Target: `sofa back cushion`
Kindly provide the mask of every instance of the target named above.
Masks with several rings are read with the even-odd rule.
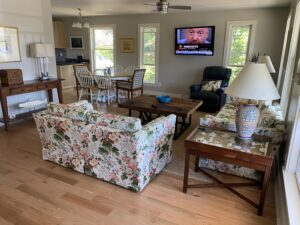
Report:
[[[261,108],[260,112],[260,116],[258,124],[259,127],[273,127],[279,122],[283,121],[283,118],[279,103],[273,105],[263,105]]]
[[[90,110],[87,114],[87,121],[90,123],[97,124],[102,126],[106,126],[117,129],[129,132],[134,132],[138,131],[142,129],[141,121],[139,118],[122,116],[108,113],[102,113],[95,110]]]
[[[73,120],[86,121],[87,121],[86,114],[89,110],[93,109],[93,106],[89,103],[86,101],[80,101],[82,102],[78,102],[69,104],[67,104],[49,103],[47,106],[47,110],[49,114],[60,117],[68,118]]]

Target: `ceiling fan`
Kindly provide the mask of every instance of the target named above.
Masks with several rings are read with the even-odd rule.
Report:
[[[157,4],[144,3],[144,5],[156,6],[154,7],[156,7],[158,12],[163,13],[167,13],[168,11],[168,9],[186,10],[190,10],[193,8],[190,6],[172,5],[170,5],[170,3],[165,0],[159,0],[159,1],[155,3]]]

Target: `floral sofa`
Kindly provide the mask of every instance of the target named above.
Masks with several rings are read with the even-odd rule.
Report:
[[[67,105],[63,105],[52,103],[48,104],[47,110],[33,114],[42,144],[42,151],[43,159],[51,161],[74,170],[109,182],[139,192],[172,160],[172,142],[175,129],[176,115],[171,115],[164,117],[160,117],[143,126],[139,118],[121,116],[107,113],[102,113],[95,111],[90,103],[83,101],[76,103]]]
[[[272,104],[262,104],[259,106],[260,112],[260,116],[258,124],[255,133],[259,135],[267,136],[272,138],[273,150],[275,152],[275,156],[279,151],[280,147],[283,141],[285,133],[285,125],[279,103]],[[231,103],[226,103],[219,113],[216,116],[208,115],[200,119],[200,125],[207,126],[211,126],[220,128],[232,131],[236,131],[235,120],[235,115],[238,105],[234,102],[229,102]],[[255,170],[239,166],[207,159],[200,159],[199,166],[239,176],[255,180],[260,180],[261,174]]]

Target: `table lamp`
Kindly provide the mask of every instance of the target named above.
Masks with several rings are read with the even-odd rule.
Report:
[[[29,49],[29,56],[35,58],[36,60],[36,68],[39,75],[39,79],[42,80],[47,80],[49,79],[49,75],[48,71],[49,67],[49,62],[48,58],[51,57],[55,56],[54,49],[52,45],[51,44],[35,43],[34,44],[30,44]]]
[[[251,137],[255,130],[259,119],[259,111],[256,105],[258,100],[272,100],[279,99],[280,96],[274,83],[272,79],[266,64],[256,63],[247,63],[241,71],[236,78],[229,86],[225,91],[229,96],[236,97],[247,100],[246,102],[241,102],[236,113],[237,140],[241,142],[249,142],[253,139]]]
[[[269,71],[269,73],[276,73],[276,71],[269,56],[265,55],[261,56],[258,56],[257,64],[258,63],[262,63],[266,64],[267,67]]]

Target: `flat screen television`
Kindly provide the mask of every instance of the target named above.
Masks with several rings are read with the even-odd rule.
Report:
[[[192,27],[176,28],[175,31],[175,54],[178,55],[192,55],[213,56],[214,54],[214,42],[215,30],[215,26],[201,26],[197,27]]]

